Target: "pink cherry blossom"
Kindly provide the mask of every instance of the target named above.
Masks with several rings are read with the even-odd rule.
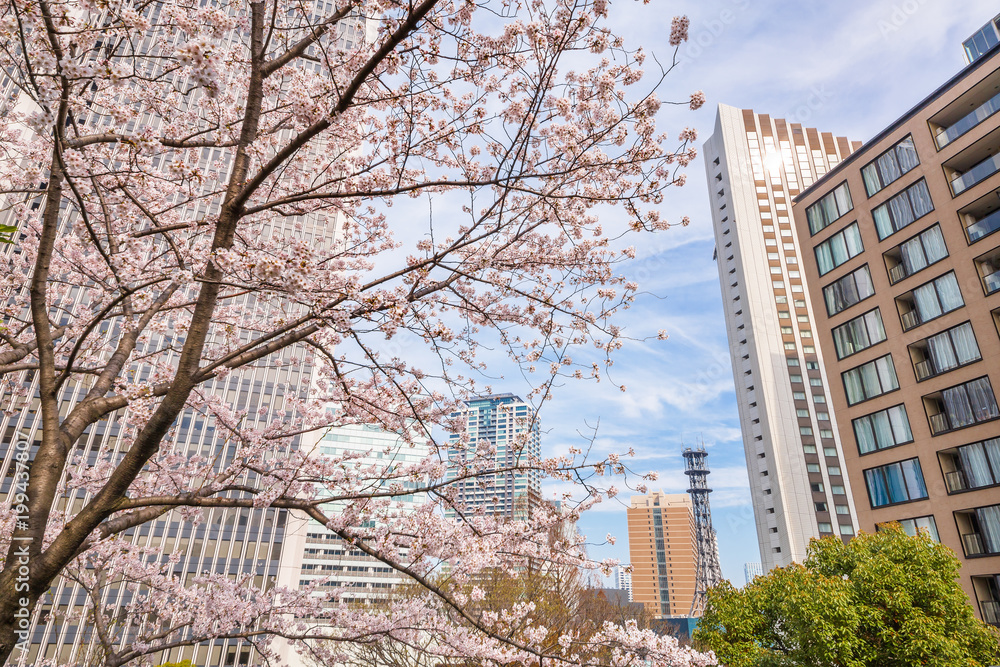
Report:
[[[473,614],[476,577],[489,568],[516,573],[528,563],[597,572],[617,564],[586,557],[583,537],[565,529],[596,503],[656,478],[628,468],[617,455],[587,458],[585,445],[565,455],[498,462],[495,443],[478,442],[453,415],[465,398],[493,390],[480,379],[502,375],[494,350],[533,379],[527,399],[540,407],[567,378],[601,382],[626,337],[617,319],[641,289],[620,270],[646,238],[622,239],[668,228],[663,195],[684,182],[695,135],[687,129],[672,147],[655,125],[660,104],[685,105],[686,94],[666,96],[643,72],[644,53],[609,31],[610,1],[368,0],[305,4],[289,0],[117,3],[0,0],[1,68],[11,83],[0,106],[0,223],[17,225],[16,245],[0,247],[0,380],[5,418],[32,451],[30,473],[11,472],[12,490],[0,513],[0,659],[15,662],[19,609],[34,621],[88,628],[92,641],[47,664],[161,665],[165,650],[221,641],[242,642],[276,665],[289,650],[306,652],[319,664],[337,664],[353,644],[385,638],[423,647],[440,663],[590,665],[705,665],[714,660],[638,627],[606,625],[589,637],[566,636],[550,647],[529,600],[483,617]],[[315,522],[417,591],[388,605],[358,605],[333,577],[280,586],[252,568],[275,557],[268,549],[219,558],[234,567],[196,572],[193,548],[218,543],[211,530],[260,527],[279,513]],[[531,474],[570,488],[560,504],[537,503],[517,522],[464,503],[455,485],[508,472]],[[359,425],[398,435],[398,449],[324,451],[317,437],[331,427]],[[77,591],[72,608],[48,607],[50,590]],[[670,36],[674,47],[687,37],[688,19],[677,17]],[[18,552],[24,544],[31,567],[22,575]],[[515,625],[529,629],[513,641],[502,629]],[[601,360],[584,359],[581,348],[598,349]],[[393,458],[421,444],[419,456]],[[528,452],[523,437],[506,446]]]

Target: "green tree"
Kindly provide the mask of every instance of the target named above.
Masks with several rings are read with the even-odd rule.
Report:
[[[707,608],[693,637],[697,646],[714,650],[721,664],[731,667],[912,667],[981,667],[1000,664],[1000,646],[996,630],[976,619],[958,580],[960,564],[951,549],[932,540],[926,533],[911,538],[895,523],[873,534],[862,533],[847,544],[833,537],[811,542],[805,562],[774,570],[739,590],[725,582],[710,592]]]

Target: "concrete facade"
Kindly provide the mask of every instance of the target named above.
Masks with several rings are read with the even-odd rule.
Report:
[[[803,559],[810,539],[833,534],[849,540],[856,528],[849,485],[842,471],[842,454],[834,414],[827,402],[828,382],[813,335],[813,311],[806,299],[798,246],[791,226],[791,199],[856,149],[860,143],[750,111],[720,104],[714,133],[703,149],[712,207],[718,267],[761,560],[764,571]]]

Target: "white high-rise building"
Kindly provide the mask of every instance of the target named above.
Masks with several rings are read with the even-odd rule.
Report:
[[[347,543],[322,524],[298,512],[291,512],[282,553],[277,585],[298,588],[317,583],[321,589],[346,589],[340,600],[347,603],[385,600],[396,586],[407,582],[408,578],[389,566]],[[388,432],[372,425],[348,425],[305,435],[302,449],[326,456],[360,455],[348,464],[358,471],[384,469],[387,465],[402,466],[417,463],[429,454],[429,445],[426,439],[418,439],[409,445],[396,433]],[[395,497],[393,502],[401,504],[397,511],[407,512],[425,500],[421,495]],[[289,667],[298,667],[308,664],[299,653],[289,649],[284,654]],[[417,488],[418,482],[391,480],[410,488]],[[336,507],[323,506],[325,511],[336,514]]]
[[[366,600],[384,598],[389,590],[406,578],[390,567],[346,543],[333,532],[315,520],[302,518],[290,524],[282,557],[282,567],[295,580],[287,582],[291,586],[306,586],[318,579],[327,579],[320,586],[334,589],[343,588],[349,589],[343,601]],[[403,466],[419,462],[427,456],[430,450],[426,440],[418,440],[411,446],[397,434],[369,425],[347,425],[304,436],[303,450],[318,450],[321,455],[341,457],[346,454],[361,455],[346,464],[360,471],[367,469],[381,470],[390,465]],[[394,497],[394,502],[401,504],[400,510],[405,511],[424,501],[422,497],[414,495]],[[416,488],[419,484],[409,481],[390,480],[382,482],[387,485],[391,482]],[[325,511],[337,513],[336,507],[323,506]]]
[[[614,578],[615,576],[614,584],[616,589],[625,591],[629,602],[633,602],[632,593],[632,577],[631,572],[626,570],[624,566],[619,566],[615,568]]]
[[[712,211],[716,250],[742,432],[763,571],[803,559],[810,538],[834,534],[848,540],[856,531],[855,509],[843,465],[843,455],[834,416],[827,401],[829,384],[813,334],[813,317],[800,270],[800,252],[791,218],[791,200],[861,144],[748,110],[719,105],[715,132],[703,147]]]

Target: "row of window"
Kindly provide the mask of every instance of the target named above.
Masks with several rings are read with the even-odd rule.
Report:
[[[1000,484],[1000,438],[994,438],[939,453],[942,470],[949,493],[993,487]],[[912,458],[864,470],[864,477],[871,507],[876,508],[929,498],[919,459]]]
[[[971,323],[965,322],[912,344],[908,348],[918,382],[980,360],[982,356]],[[832,329],[835,350],[839,359],[843,359],[886,340],[886,335],[879,308],[876,308]],[[845,372],[845,382],[849,373],[853,378],[863,372],[859,367]]]
[[[956,277],[953,271],[937,277],[897,297],[896,301],[903,330],[908,330],[964,306],[964,299]],[[874,295],[875,291],[868,265],[866,264],[823,288],[823,295],[828,315],[832,316]]]
[[[936,435],[990,421],[1000,418],[1000,411],[988,377],[980,377],[923,397],[923,401],[932,435]],[[860,455],[912,442],[913,437],[905,405],[897,405],[851,420]],[[895,374],[888,356],[854,369],[850,379],[845,378],[849,401],[863,392],[874,392],[895,381]],[[884,359],[889,363],[879,365]]]
[[[1000,504],[953,512],[965,555],[969,557],[991,555],[1000,555]],[[973,577],[974,583],[977,579],[985,584],[986,602],[993,606],[983,607],[984,599],[980,599],[984,620],[995,625],[1000,623],[1000,604],[997,600],[1000,592],[1000,583],[993,578],[1000,579],[1000,575],[989,575],[989,577]],[[923,516],[897,521],[905,532],[911,536],[922,530],[934,541],[941,541],[934,516]],[[880,524],[875,527],[882,531],[884,524]],[[982,593],[977,589],[977,597]]]
[[[966,556],[995,555],[1000,554],[1000,504],[953,512]],[[940,538],[934,515],[896,520],[907,534],[914,536],[920,531],[925,531],[932,540],[939,542]],[[877,524],[877,530],[883,529],[884,524]]]

